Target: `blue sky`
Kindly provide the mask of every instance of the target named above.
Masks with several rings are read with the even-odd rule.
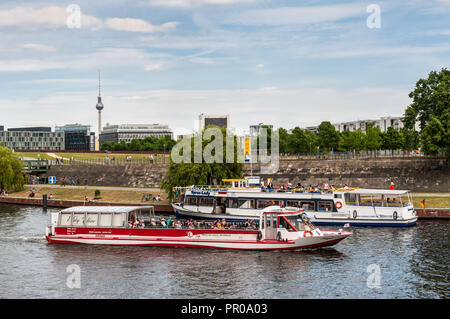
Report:
[[[3,0],[0,5],[0,99],[1,125],[8,127],[32,125],[62,125],[75,122],[91,125],[96,130],[97,71],[101,70],[104,101],[103,123],[165,123],[179,133],[192,130],[200,113],[229,114],[234,128],[247,129],[250,124],[263,122],[286,128],[316,125],[325,120],[336,122],[378,118],[382,116],[401,116],[410,101],[408,95],[419,78],[424,77],[432,70],[450,66],[450,0],[347,1],[243,0],[129,0],[13,1]],[[380,8],[380,28],[368,28],[367,19],[374,12],[366,10],[373,3]],[[73,3],[81,9],[81,28],[70,28],[66,22],[73,22],[74,12],[66,10]]]

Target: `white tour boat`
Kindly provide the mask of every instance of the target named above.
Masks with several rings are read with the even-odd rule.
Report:
[[[341,230],[333,231],[320,229],[312,223],[302,210],[282,208],[276,206],[268,207],[261,212],[257,223],[228,223],[224,221],[208,222],[169,220],[163,217],[155,218],[153,206],[80,206],[62,210],[51,215],[51,222],[46,231],[46,239],[50,243],[149,246],[188,247],[251,250],[289,250],[332,246],[349,236],[351,232]]]
[[[417,220],[409,191],[405,190],[388,190],[374,189],[344,188],[333,190],[308,189],[274,190],[269,190],[258,187],[249,187],[246,179],[230,179],[232,187],[190,187],[176,188],[180,200],[172,204],[175,214],[181,218],[218,219],[235,220],[258,219],[261,211],[268,206],[277,205],[281,207],[291,207],[302,208],[316,225],[342,225],[349,224],[353,226],[410,226],[415,224]]]

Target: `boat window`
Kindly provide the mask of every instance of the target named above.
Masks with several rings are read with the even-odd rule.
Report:
[[[289,207],[294,207],[301,208],[301,204],[299,200],[287,200],[286,202],[286,206]]]
[[[93,227],[98,225],[98,213],[87,213],[86,216],[85,225],[88,226]]]
[[[60,216],[60,220],[59,225],[64,226],[70,226],[72,223],[72,213],[61,213]]]
[[[316,210],[315,207],[315,202],[313,201],[306,201],[302,200],[298,202],[300,202],[300,207],[306,210],[310,211],[314,211]]]
[[[150,210],[139,210],[137,213],[137,218],[141,220],[142,221],[146,222],[150,222],[151,221],[151,217],[153,216]]]
[[[254,204],[254,200],[244,199],[240,199],[239,198],[238,203],[239,208],[248,208],[253,209],[255,208]]]
[[[333,207],[332,201],[319,201],[318,204],[318,211],[332,211],[332,205]]]
[[[85,214],[83,213],[73,213],[72,221],[72,225],[75,226],[84,226],[84,222]]]
[[[112,226],[115,227],[124,227],[125,225],[125,221],[126,217],[125,213],[114,213],[112,219]]]
[[[281,216],[279,220],[279,226],[284,228],[288,230],[289,231],[297,231],[299,228],[299,222],[297,214],[296,216]]]
[[[228,199],[227,203],[227,207],[230,208],[238,208],[238,200],[236,199]]]
[[[214,200],[213,198],[209,198],[203,197],[204,198],[199,198],[198,203],[199,201],[199,206],[207,206],[212,207],[214,204]]]
[[[361,200],[360,199],[360,194],[356,194],[346,193],[344,199],[345,197],[345,203],[348,205],[358,206],[359,205]]]
[[[100,216],[99,222],[99,226],[104,227],[111,227],[112,223],[112,213],[101,213]]]
[[[334,194],[334,198],[342,198],[342,194]]]
[[[277,205],[281,207],[285,206],[282,204],[284,204],[282,200],[257,200],[257,207],[258,209],[262,209],[267,207]]]
[[[197,206],[197,197],[190,196],[186,196],[185,201],[185,205],[188,205]]]

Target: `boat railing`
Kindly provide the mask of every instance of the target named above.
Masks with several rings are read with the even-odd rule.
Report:
[[[346,201],[346,205],[351,206],[365,206],[384,207],[405,207],[410,205],[410,203],[408,202],[386,202],[376,201],[352,202]]]
[[[134,229],[170,229],[193,230],[209,230],[213,229],[228,230],[258,230],[258,223],[254,223],[246,224],[246,222],[227,222],[223,224],[219,222],[210,221],[195,221],[190,223],[186,220],[180,221],[182,220],[173,222],[168,225],[167,224],[163,224],[159,221],[154,222],[154,224],[146,222],[144,227],[140,226],[134,227],[128,227]]]

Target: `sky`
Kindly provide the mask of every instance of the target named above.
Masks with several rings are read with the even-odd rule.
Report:
[[[334,123],[402,115],[411,101],[408,96],[418,79],[426,77],[430,71],[450,66],[450,0],[343,1],[295,0],[119,0],[102,1],[82,0],[57,1],[21,0],[1,0],[0,8],[0,124],[6,127],[63,125],[73,123],[92,125],[92,131],[97,131],[98,70],[101,70],[104,109],[102,113],[103,124],[152,123],[168,124],[176,134],[190,133],[196,127],[199,114],[230,114],[231,127],[247,131],[250,124],[264,123],[287,129],[317,125],[324,120]]]

